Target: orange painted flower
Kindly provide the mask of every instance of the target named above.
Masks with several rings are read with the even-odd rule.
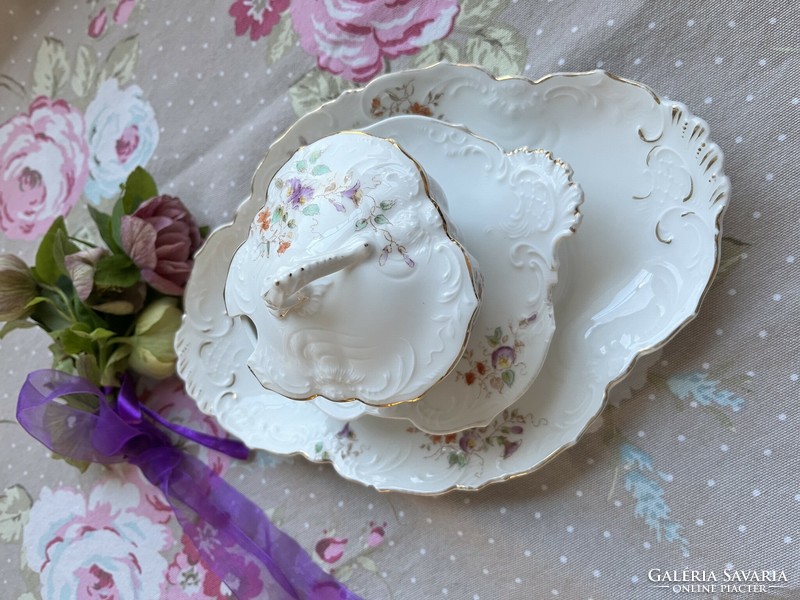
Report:
[[[291,246],[291,242],[289,241],[283,241],[279,244],[278,251],[277,249],[278,254],[282,254]]]
[[[261,231],[265,231],[270,228],[271,221],[270,216],[268,212],[264,211],[264,212],[259,213],[257,220],[260,226]]]
[[[426,116],[433,116],[432,112],[427,106],[423,105],[418,102],[414,102],[409,108],[409,112],[412,114]]]

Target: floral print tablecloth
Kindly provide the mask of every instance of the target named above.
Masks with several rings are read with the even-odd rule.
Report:
[[[165,192],[181,197],[204,223],[216,226],[231,218],[265,149],[297,116],[383,72],[445,60],[478,64],[497,74],[539,76],[555,71],[607,70],[648,84],[663,95],[680,100],[708,121],[724,152],[733,190],[725,225],[721,271],[697,319],[665,348],[629,399],[610,407],[584,440],[535,473],[473,494],[456,492],[436,499],[376,492],[338,478],[330,467],[260,452],[244,464],[207,450],[199,455],[257,503],[323,566],[367,599],[665,598],[676,592],[654,580],[653,570],[726,573],[770,571],[779,579],[769,593],[783,598],[800,595],[799,363],[800,319],[800,201],[796,151],[800,129],[800,56],[797,8],[787,1],[714,3],[698,0],[678,3],[499,0],[237,0],[233,1],[97,0],[58,2],[5,0],[0,11],[0,249],[31,261],[37,242],[57,215],[65,215],[76,227],[89,223],[87,207],[108,208],[128,174],[140,164],[152,172]],[[32,330],[11,332],[0,342],[3,468],[0,483],[0,551],[3,598],[24,600],[70,598],[206,600],[225,598],[228,591],[204,567],[159,494],[132,468],[91,467],[85,474],[50,455],[20,430],[13,417],[17,392],[27,371],[50,364],[45,336]],[[166,418],[221,435],[215,422],[199,414],[173,379],[152,393],[151,402]],[[242,567],[249,597],[263,597],[261,582]],[[684,596],[728,598],[738,593],[679,590]]]

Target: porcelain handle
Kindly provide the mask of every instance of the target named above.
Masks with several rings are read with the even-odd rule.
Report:
[[[311,283],[326,276],[362,262],[372,254],[373,250],[372,245],[366,241],[360,240],[348,248],[317,257],[274,280],[272,285],[263,296],[266,305],[276,317],[281,318],[285,316],[304,299],[299,292]]]

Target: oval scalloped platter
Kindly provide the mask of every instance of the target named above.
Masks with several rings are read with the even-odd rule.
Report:
[[[708,138],[708,125],[677,102],[660,100],[648,87],[598,71],[578,74],[555,74],[536,81],[520,78],[496,79],[476,67],[439,64],[431,68],[386,74],[300,118],[272,147],[254,175],[253,194],[239,209],[234,223],[215,232],[199,253],[186,295],[186,315],[176,341],[179,357],[178,368],[198,406],[250,446],[284,454],[300,453],[315,461],[330,461],[343,477],[380,489],[433,495],[453,489],[474,489],[532,471],[577,441],[605,405],[610,388],[629,372],[637,357],[661,347],[696,314],[718,266],[721,218],[728,200],[730,184],[722,171],[722,153]],[[487,426],[450,435],[429,435],[400,420],[365,416],[350,422],[332,418],[310,402],[291,402],[267,393],[246,370],[226,368],[230,363],[245,365],[253,345],[234,330],[242,325],[225,315],[222,290],[231,257],[246,235],[252,219],[263,206],[268,183],[279,167],[301,146],[334,132],[363,127],[395,115],[420,112],[449,123],[460,124],[508,151],[522,147],[545,148],[570,165],[584,192],[581,231],[562,246],[561,277],[553,295],[557,328],[541,372],[527,392]]]

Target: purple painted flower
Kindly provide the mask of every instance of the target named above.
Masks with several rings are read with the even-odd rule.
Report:
[[[514,442],[510,442],[506,441],[504,445],[502,457],[504,459],[509,457],[517,451],[521,444],[521,441]]]
[[[359,205],[363,196],[363,191],[361,190],[361,186],[360,181],[357,181],[352,187],[344,191],[342,195],[353,202],[355,206]]]
[[[496,349],[491,356],[492,365],[494,369],[506,369],[512,366],[516,359],[516,351],[511,347],[507,346],[503,346]]]
[[[481,448],[482,444],[482,440],[480,434],[474,430],[468,430],[460,437],[459,444],[461,450],[468,454],[470,454]]]
[[[516,425],[509,427],[509,433],[513,434],[520,435],[524,432],[523,427],[519,425]]]
[[[288,193],[288,200],[293,209],[298,209],[309,200],[313,197],[314,191],[313,187],[307,185],[303,185],[301,181],[297,178],[292,178],[287,183],[289,184]]]

